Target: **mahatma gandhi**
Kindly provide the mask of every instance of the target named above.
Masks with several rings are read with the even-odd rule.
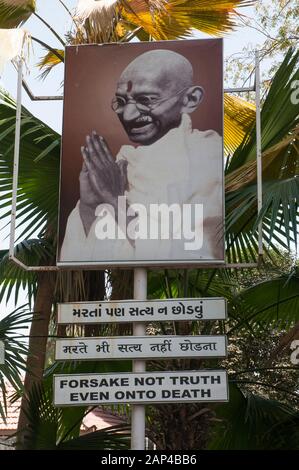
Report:
[[[142,54],[133,60],[121,73],[111,105],[133,146],[123,146],[116,157],[111,154],[108,144],[100,133],[93,131],[86,139],[86,143],[81,149],[83,164],[80,176],[80,199],[69,219],[62,250],[62,257],[72,259],[79,249],[86,253],[83,258],[94,260],[105,246],[103,256],[123,258],[146,259],[152,254],[162,259],[173,255],[176,259],[184,258],[184,253],[178,253],[181,249],[177,242],[171,250],[171,243],[151,244],[137,244],[128,238],[131,243],[109,244],[102,241],[96,242],[94,226],[99,212],[98,207],[102,204],[109,204],[113,209],[115,220],[119,218],[119,197],[125,197],[128,205],[139,203],[147,206],[151,203],[181,204],[188,203],[192,204],[199,203],[204,205],[205,242],[199,258],[218,257],[222,249],[211,236],[222,216],[222,139],[214,130],[202,131],[194,130],[189,116],[197,109],[203,99],[204,91],[202,87],[194,84],[193,69],[191,64],[184,56],[173,51],[156,49]],[[206,167],[204,176],[202,169]]]

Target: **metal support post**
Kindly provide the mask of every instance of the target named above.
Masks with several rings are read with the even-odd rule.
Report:
[[[257,163],[257,203],[258,217],[261,213],[262,205],[262,160],[261,137],[261,116],[260,93],[260,70],[259,51],[255,51],[255,90],[256,112],[256,141]],[[261,219],[258,225],[258,250],[259,260],[263,255],[263,242],[262,223]]]
[[[145,405],[132,405],[131,434],[131,450],[144,450],[145,444]],[[144,268],[136,268],[134,271],[134,300],[146,300],[147,296],[147,270]],[[133,323],[133,336],[144,336],[146,333],[146,323]],[[146,372],[146,362],[141,360],[135,360],[133,363],[133,372]]]
[[[14,256],[14,251],[16,224],[16,217],[17,195],[18,187],[19,165],[20,148],[21,128],[22,95],[23,73],[23,59],[19,58],[17,62],[17,74],[18,78],[17,83],[16,117],[14,152],[13,172],[12,193],[12,202],[11,217],[10,232],[9,255],[9,259],[26,271],[56,271],[59,269],[55,266],[28,266]]]
[[[22,89],[23,67],[23,60],[21,57],[18,59],[17,66],[18,77],[17,84],[17,92],[16,115],[15,135],[14,152],[13,174],[12,193],[12,199],[11,222],[10,236],[9,255],[10,258],[14,257],[15,228],[16,224],[16,215],[17,193],[18,185],[19,163],[20,142],[21,126],[21,111]]]

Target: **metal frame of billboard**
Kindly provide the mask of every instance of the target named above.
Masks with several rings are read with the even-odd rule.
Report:
[[[107,269],[111,267],[124,269],[131,268],[156,268],[156,269],[168,267],[172,269],[178,268],[182,269],[206,267],[214,266],[217,268],[225,265],[225,243],[223,243],[223,249],[221,258],[217,259],[176,259],[154,260],[142,259],[144,260],[115,260],[95,261],[80,261],[76,262],[72,261],[58,261],[59,247],[59,243],[57,247],[56,262],[58,269],[62,268],[69,269],[73,268],[77,269],[99,269],[97,268]],[[222,145],[222,172],[223,176],[222,193],[222,209],[223,231],[223,237],[224,239],[225,203],[225,189],[224,172],[225,168],[224,161],[224,151]],[[80,46],[67,46],[67,49],[76,48],[76,53],[78,48],[79,47],[85,47],[90,45],[82,45]],[[223,40],[221,44],[222,54],[222,77],[224,68],[223,61]],[[222,100],[222,104],[224,100],[224,92],[223,81],[221,88]],[[224,129],[224,108],[222,105],[222,126]],[[58,214],[60,218],[61,199],[59,205]],[[60,223],[58,223],[58,238],[59,240]],[[60,182],[62,176],[61,165],[60,168]],[[65,62],[66,66],[68,56],[66,53]],[[176,43],[180,41],[174,40],[176,41],[167,41],[169,42]],[[114,43],[110,44],[115,46],[120,44]],[[61,133],[64,134],[64,128]],[[195,40],[196,42],[203,40]]]
[[[16,114],[15,140],[14,151],[12,197],[12,205],[10,230],[9,259],[24,270],[29,271],[57,271],[63,269],[71,269],[75,267],[80,269],[89,270],[97,269],[100,266],[104,267],[108,264],[112,266],[132,267],[141,268],[146,266],[159,268],[164,265],[184,267],[196,266],[198,268],[250,268],[257,267],[263,254],[262,221],[261,219],[258,225],[258,260],[254,263],[227,263],[220,261],[214,261],[210,262],[206,261],[188,262],[184,261],[152,262],[126,262],[122,263],[114,262],[109,263],[105,262],[95,262],[87,266],[82,264],[70,264],[68,267],[65,262],[62,266],[28,266],[17,258],[14,253],[16,225],[16,211],[18,184],[20,151],[22,96],[22,86],[33,101],[62,100],[64,96],[35,96],[23,78],[23,59],[21,56],[16,63],[18,76],[17,87]],[[260,74],[260,66],[259,51],[255,52],[255,82],[254,86],[241,88],[228,88],[223,90],[224,93],[244,92],[255,91],[256,117],[256,141],[257,153],[256,157],[257,165],[257,200],[258,216],[261,212],[262,204],[262,164],[261,141]]]

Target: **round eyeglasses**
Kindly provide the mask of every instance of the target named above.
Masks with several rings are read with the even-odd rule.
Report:
[[[115,96],[112,101],[111,104],[112,109],[118,114],[121,114],[124,110],[125,106],[129,104],[135,104],[136,108],[140,111],[149,111],[153,109],[160,104],[169,100],[177,96],[189,88],[190,87],[185,87],[174,94],[166,98],[158,99],[145,95],[141,95],[134,99],[127,99],[121,96]]]

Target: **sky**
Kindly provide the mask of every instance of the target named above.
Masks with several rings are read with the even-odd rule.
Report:
[[[63,65],[58,65],[50,74],[46,80],[44,81],[39,78],[39,71],[33,66],[37,63],[44,52],[40,47],[34,44],[34,49],[30,52],[29,65],[29,73],[25,78],[31,89],[35,95],[61,95],[63,92],[62,86],[63,78]],[[61,101],[33,102],[28,98],[27,94],[23,90],[23,96],[22,103],[26,107],[35,115],[50,126],[57,131],[61,133],[63,104]],[[64,32],[68,30],[71,24],[69,15],[57,0],[37,0],[37,12],[42,17],[63,37]],[[224,39],[224,58],[242,52],[243,47],[250,45],[254,48],[264,38],[261,34],[248,28],[242,27],[227,35]],[[35,17],[31,17],[24,27],[34,36],[40,39],[54,47],[60,47],[60,44],[50,31]],[[14,97],[16,96],[17,77],[16,72],[12,66],[8,65],[3,74],[0,84],[4,88]],[[8,248],[8,237],[9,230],[8,228],[0,233],[0,249],[4,249]],[[0,305],[0,318],[4,315],[13,310],[14,305],[11,300],[7,306],[3,301]],[[254,12],[252,7],[239,9],[242,13],[248,16],[253,16]],[[66,4],[70,9],[76,7],[76,0],[64,0]],[[209,36],[196,32],[195,37],[200,38],[209,37]],[[19,305],[26,302],[25,295],[21,295]],[[228,82],[225,86],[230,86]]]
[[[42,49],[34,43],[34,50],[30,57],[30,75],[25,78],[35,95],[62,95],[62,89],[61,84],[63,80],[63,66],[58,66],[50,74],[48,78],[44,81],[38,78],[39,72],[34,66],[42,55]],[[48,124],[55,130],[61,133],[62,121],[62,102],[31,102],[24,91],[23,96],[23,104],[34,114]],[[63,33],[70,27],[70,19],[67,13],[57,0],[37,0],[38,14],[41,16],[63,37]],[[239,28],[225,37],[224,42],[224,57],[241,52],[243,47],[250,44],[254,47],[262,38],[261,34],[248,28]],[[37,18],[31,17],[25,26],[34,36],[48,43],[54,47],[61,47],[58,41],[52,34]],[[14,97],[16,93],[16,71],[11,67],[7,67],[2,82],[3,85]],[[253,7],[239,9],[242,13],[252,17],[253,14]],[[65,4],[70,8],[74,8],[76,4],[76,0],[65,0]],[[195,37],[210,37],[196,32]]]

